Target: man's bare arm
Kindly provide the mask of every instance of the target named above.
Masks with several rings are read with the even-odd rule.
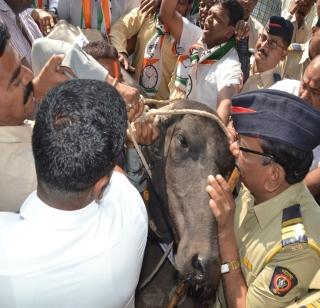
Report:
[[[160,9],[160,18],[163,23],[167,26],[170,33],[174,38],[177,42],[179,42],[182,34],[183,26],[183,20],[181,15],[176,11],[176,7],[178,2],[178,0],[162,0],[161,6]]]
[[[229,118],[231,111],[231,97],[239,92],[238,89],[239,85],[232,85],[228,87],[226,85],[224,88],[219,91],[218,95],[217,112],[220,117],[225,125],[227,125],[229,120]]]

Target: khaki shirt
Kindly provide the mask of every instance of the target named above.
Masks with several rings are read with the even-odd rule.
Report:
[[[318,270],[310,284],[309,289],[312,290],[306,297],[290,306],[287,308],[292,308],[315,307],[320,307],[320,270]]]
[[[241,93],[243,93],[259,89],[264,89],[268,88],[274,84],[275,82],[274,78],[274,74],[280,74],[278,67],[276,67],[267,71],[260,73],[253,73],[252,66],[251,64],[250,76],[249,77],[243,86]]]
[[[282,78],[301,80],[305,70],[309,63],[311,62],[309,58],[309,45],[310,41],[306,42],[308,43],[302,44],[293,44],[289,46],[288,50],[288,54],[285,60],[280,64],[281,68],[281,74]]]
[[[112,25],[110,33],[111,44],[120,52],[127,53],[127,40],[137,34],[137,38],[135,52],[134,52],[132,64],[135,68],[135,72],[134,76],[135,80],[139,81],[144,58],[144,54],[146,46],[150,40],[156,33],[156,24],[153,17],[149,18],[140,12],[139,8],[136,8]],[[161,82],[157,93],[154,99],[169,99],[169,90],[168,86],[177,61],[177,57],[171,36],[165,35],[161,51]]]
[[[18,211],[22,203],[31,192],[36,189],[36,176],[31,146],[32,126],[29,124],[18,126],[0,126],[0,207],[0,211]]]
[[[235,231],[242,272],[248,288],[246,307],[285,307],[306,296],[311,283],[320,267],[319,245],[320,235],[319,223],[320,219],[320,208],[316,203],[304,183],[297,183],[270,200],[254,206],[254,199],[248,190],[243,186],[236,202],[235,225]],[[282,220],[283,210],[295,204],[299,204],[304,228],[309,241],[314,240],[318,251],[304,244],[299,245],[287,246],[283,250],[275,251],[276,246],[281,245],[282,235]],[[218,301],[214,307],[225,307],[221,286],[218,296]],[[280,283],[283,276],[285,281],[287,285]],[[287,292],[282,292],[284,287],[288,287]],[[275,285],[278,281],[278,294]]]

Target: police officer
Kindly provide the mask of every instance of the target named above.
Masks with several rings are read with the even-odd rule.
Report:
[[[211,197],[210,206],[217,221],[224,296],[229,307],[285,307],[307,296],[316,272],[320,269],[320,232],[319,228],[320,208],[302,181],[308,171],[312,161],[312,151],[320,142],[319,128],[320,124],[320,112],[297,97],[290,94],[274,90],[260,90],[239,95],[232,99],[232,115],[235,128],[238,133],[238,140],[230,146],[240,172],[243,185],[235,204],[227,182],[220,176],[209,176],[207,190]],[[216,307],[223,302],[219,293]]]

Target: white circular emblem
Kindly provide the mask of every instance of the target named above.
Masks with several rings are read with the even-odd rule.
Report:
[[[186,87],[186,95],[188,98],[192,90],[193,84],[192,79],[190,75],[188,75],[188,77]]]
[[[144,67],[144,68],[141,75],[141,82],[142,86],[146,89],[153,89],[157,85],[158,79],[158,73],[156,69],[153,65],[148,65]]]

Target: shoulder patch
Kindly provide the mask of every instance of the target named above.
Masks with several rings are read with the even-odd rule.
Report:
[[[303,248],[303,244],[306,244],[308,241],[305,231],[300,210],[300,204],[295,204],[283,210],[282,223],[281,227],[282,239],[282,248],[288,246],[293,249],[299,249]]]
[[[273,274],[269,287],[270,291],[275,295],[281,297],[283,297],[292,289],[298,284],[298,281],[295,275],[289,270],[283,267],[276,267]]]

